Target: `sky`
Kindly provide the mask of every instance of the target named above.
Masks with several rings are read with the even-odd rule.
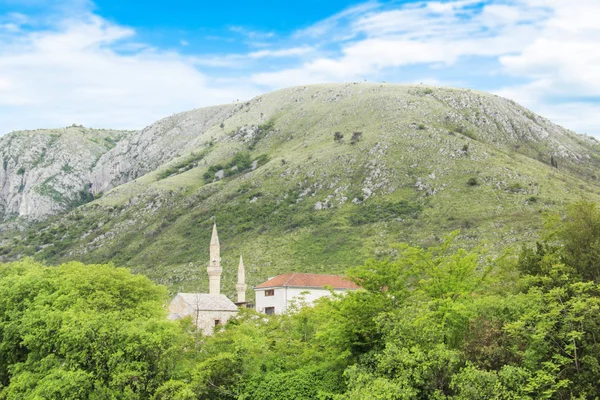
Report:
[[[165,116],[200,107],[245,100],[279,88],[316,83],[360,81],[435,85],[477,89],[510,98],[574,132],[600,136],[600,0],[516,0],[368,1],[318,0],[288,1],[112,0],[0,0],[0,135],[14,130],[63,127],[76,123],[95,128],[140,129]]]

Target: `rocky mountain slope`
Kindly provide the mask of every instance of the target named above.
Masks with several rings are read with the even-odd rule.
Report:
[[[175,115],[161,120],[140,131],[134,133],[118,143],[115,148],[101,156],[94,169],[91,189],[96,194],[104,192],[114,187],[132,180],[154,170],[162,164],[190,151],[197,147],[200,141],[205,139],[204,134],[208,129],[228,118],[234,108],[233,104],[193,110]]]
[[[393,243],[402,242],[429,245],[455,229],[461,229],[459,240],[462,245],[498,248],[534,239],[544,211],[561,209],[565,203],[581,199],[599,200],[600,154],[596,140],[568,131],[504,98],[468,90],[364,83],[297,87],[262,95],[246,103],[197,110],[173,116],[122,139],[116,147],[103,154],[92,171],[91,190],[103,197],[19,232],[9,229],[0,236],[0,254],[5,259],[28,255],[54,262],[75,259],[91,262],[111,261],[134,268],[177,290],[198,290],[206,287],[205,265],[212,221],[216,216],[222,245],[225,292],[233,292],[237,257],[243,252],[251,285],[277,273],[292,271],[339,272],[368,258],[394,255]]]
[[[41,219],[51,214],[65,210],[92,199],[91,189],[92,171],[101,156],[114,147],[120,139],[127,136],[128,132],[112,130],[97,130],[74,126],[61,129],[25,131],[11,133],[0,137],[0,157],[2,164],[0,171],[1,190],[0,195],[0,221],[16,217],[22,217],[34,219]]]

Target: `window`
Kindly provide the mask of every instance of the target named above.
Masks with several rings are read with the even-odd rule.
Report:
[[[219,325],[220,325],[221,321],[220,319],[215,319],[214,321],[214,325],[215,327]]]
[[[273,307],[265,307],[265,312],[267,315],[271,315],[274,314],[275,310],[275,308]]]
[[[264,292],[266,297],[269,296],[274,296],[274,289],[270,289],[272,290],[265,290],[265,292]]]

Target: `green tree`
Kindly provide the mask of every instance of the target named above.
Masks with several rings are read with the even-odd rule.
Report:
[[[177,370],[176,366],[186,339],[181,328],[165,318],[166,291],[146,278],[112,266],[70,263],[55,267],[46,267],[28,259],[17,263],[0,266],[0,381],[3,387],[0,398],[12,399],[35,398],[57,399],[106,398],[114,397],[134,399],[148,399],[162,383],[170,379]]]
[[[558,237],[563,245],[562,254],[565,264],[574,268],[579,275],[584,280],[590,280],[600,283],[600,212],[596,204],[591,202],[581,201],[567,207],[566,217],[558,230]]]

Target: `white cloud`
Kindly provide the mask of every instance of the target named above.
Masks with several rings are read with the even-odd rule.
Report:
[[[64,9],[58,23],[48,25],[47,21],[34,30],[35,21],[24,15],[17,14],[0,16],[0,134],[11,129],[74,124],[135,129],[174,112],[251,97],[259,92],[288,86],[339,81],[382,80],[404,82],[426,77],[428,82],[457,82],[479,90],[483,80],[486,89],[511,98],[574,130],[600,135],[600,104],[589,99],[600,97],[600,26],[597,22],[600,6],[599,0],[472,0],[422,1],[407,3],[369,2],[352,7],[285,37],[240,26],[229,26],[230,37],[218,37],[232,46],[238,41],[236,52],[184,55],[174,50],[162,50],[140,40],[133,29],[112,23],[91,14],[88,0],[69,0],[79,6]],[[185,47],[192,38],[187,35],[178,44]]]
[[[223,103],[257,94],[257,90],[237,83],[231,85],[213,84],[213,79],[200,72],[195,66],[194,60],[173,52],[160,51],[143,45],[133,53],[121,54],[115,50],[124,41],[134,39],[135,31],[118,26],[92,15],[79,20],[64,21],[57,30],[35,32],[13,38],[12,42],[0,44],[0,131],[4,133],[11,130],[38,127],[65,126],[72,123],[81,123],[88,126],[126,128],[140,128],[163,116],[197,107]]]
[[[249,53],[247,57],[254,58],[280,57],[300,56],[312,52],[314,48],[307,46],[302,46],[300,47],[294,47],[285,49],[273,50],[263,50]]]
[[[515,85],[504,88],[499,92],[508,94],[517,101],[524,103],[536,111],[545,112],[549,118],[577,131],[600,135],[600,106],[596,103],[580,101],[584,97],[600,98],[600,25],[597,21],[597,17],[600,13],[600,2],[585,0],[574,0],[567,2],[551,0],[546,5],[552,7],[552,15],[541,24],[536,36],[533,40],[526,42],[517,54],[500,57],[500,61],[506,72],[520,78],[527,78],[531,82],[521,85]],[[555,103],[560,98],[559,104]]]
[[[520,20],[509,20],[496,26],[494,32],[482,30],[482,18],[490,18],[485,7],[482,13],[473,15],[469,20],[464,18],[465,8],[473,5],[476,1],[467,0],[447,3],[415,3],[396,10],[372,12],[355,20],[351,25],[355,36],[364,35],[362,39],[345,42],[338,57],[322,58],[308,61],[303,65],[268,73],[259,73],[252,76],[255,82],[262,85],[277,87],[282,86],[287,80],[288,84],[297,84],[336,81],[354,80],[358,77],[376,75],[382,70],[419,64],[454,65],[461,56],[478,56],[495,57],[519,51],[523,46],[523,41],[535,36],[535,30],[529,26],[520,24]]]
[[[242,35],[252,40],[257,39],[266,39],[274,37],[276,35],[272,32],[266,32],[255,30],[251,30],[241,26],[230,26],[229,29],[231,31]]]
[[[375,1],[371,1],[346,9],[330,17],[316,23],[306,28],[297,31],[293,36],[297,38],[317,38],[327,40],[331,40],[332,37],[338,39],[344,35],[341,32],[346,30],[346,26],[350,20],[351,21],[360,16],[380,7],[379,3]]]
[[[294,84],[355,80],[359,77],[375,78],[387,70],[395,69],[401,73],[402,68],[419,65],[442,72],[466,57],[483,57],[496,61],[498,68],[487,72],[491,82],[495,80],[498,93],[507,95],[539,112],[550,112],[549,117],[576,130],[586,129],[587,133],[600,135],[600,130],[589,130],[600,125],[600,114],[592,112],[598,106],[584,101],[573,102],[570,98],[583,96],[600,97],[600,24],[596,21],[600,11],[600,3],[596,0],[502,0],[488,3],[477,0],[457,0],[442,2],[425,2],[409,3],[391,10],[369,8],[363,16],[353,12],[348,36],[355,39],[341,42],[338,55],[309,60],[302,64],[272,72],[261,72],[253,75],[253,81],[266,87],[277,87]],[[313,31],[322,36],[330,34],[326,29],[336,29],[339,18],[334,17],[334,21],[328,20],[316,25]],[[567,109],[580,111],[579,118],[566,118],[569,114],[558,112],[557,97],[562,97]],[[516,79],[528,82],[510,85],[504,83]],[[465,69],[462,73],[468,85],[470,71]],[[479,67],[475,64],[471,67],[475,70]],[[588,103],[590,107],[579,107]]]

